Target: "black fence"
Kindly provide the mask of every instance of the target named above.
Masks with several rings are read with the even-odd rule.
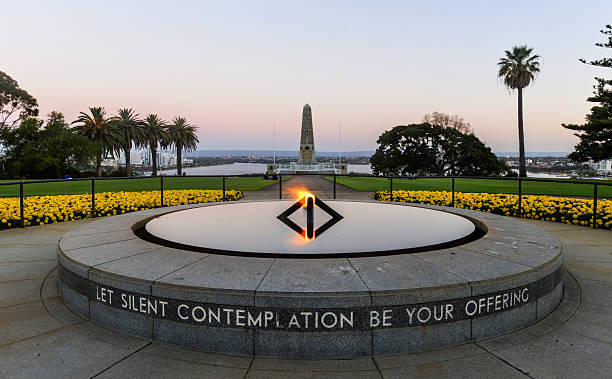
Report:
[[[376,176],[364,174],[321,174],[299,173],[297,174],[284,174],[285,178],[295,176],[322,176],[329,177],[333,183],[333,199],[337,198],[337,177],[344,177],[384,178],[388,180],[389,186],[390,201],[394,200],[393,180],[433,179],[446,179],[451,180],[451,189],[452,197],[451,206],[455,208],[455,179],[489,180],[512,181],[517,182],[518,188],[518,217],[523,217],[523,206],[522,202],[523,190],[523,182],[545,182],[559,184],[575,184],[588,185],[593,187],[592,197],[593,201],[592,214],[592,227],[597,229],[598,186],[612,187],[612,182],[602,181],[587,181],[537,178],[503,177],[457,176]],[[96,204],[95,199],[97,181],[151,179],[157,177],[145,176],[137,176],[133,177],[102,177],[34,180],[5,182],[0,182],[0,186],[19,185],[20,217],[21,227],[25,226],[24,213],[24,186],[32,184],[87,181],[91,182],[91,216],[95,217]],[[244,174],[246,175],[162,175],[158,176],[161,202],[161,207],[165,206],[164,201],[164,178],[220,178],[222,182],[222,199],[226,201],[226,180],[230,178],[253,177],[264,177],[260,175]],[[283,199],[283,175],[276,176],[279,187],[278,198]]]

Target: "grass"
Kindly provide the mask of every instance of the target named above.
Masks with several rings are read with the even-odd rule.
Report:
[[[522,193],[527,194],[593,197],[593,186],[586,184],[574,184],[543,182],[522,182]],[[455,179],[455,192],[518,193],[518,181],[487,179]],[[393,179],[393,190],[451,191],[451,179],[443,179],[434,178],[430,179],[416,179],[412,180],[398,179]],[[337,177],[337,182],[355,190],[372,192],[380,190],[389,190],[389,180],[385,178],[353,177]],[[598,197],[612,197],[612,186],[598,186]],[[600,184],[601,182],[611,183],[612,181],[591,180]],[[331,176],[325,179],[333,180]]]
[[[24,184],[24,196],[47,195],[74,194],[91,193],[91,181],[83,181]],[[95,192],[117,192],[124,191],[128,192],[160,190],[160,177],[155,178],[102,180],[95,180]],[[222,189],[222,177],[217,178],[164,177],[164,190],[189,189],[218,190]],[[265,180],[261,177],[227,177],[226,182],[226,189],[246,191],[259,190],[278,182],[277,180]],[[0,185],[0,197],[10,197],[19,196],[19,185]]]

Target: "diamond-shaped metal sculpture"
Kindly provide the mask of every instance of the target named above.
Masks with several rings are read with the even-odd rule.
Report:
[[[343,218],[339,213],[334,210],[321,200],[313,195],[308,194],[294,204],[281,214],[276,217],[306,239],[311,240],[319,236]],[[307,224],[305,229],[297,225],[296,223],[289,219],[289,216],[299,209],[305,206],[307,213]],[[314,204],[331,216],[331,219],[316,229],[314,229]]]

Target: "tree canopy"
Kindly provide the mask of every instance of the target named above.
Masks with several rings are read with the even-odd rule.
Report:
[[[586,115],[586,122],[580,125],[574,124],[561,124],[564,128],[576,131],[575,135],[580,139],[573,152],[567,156],[574,161],[583,162],[590,160],[598,161],[612,158],[612,80],[603,78],[596,77],[593,96],[587,98],[587,102],[596,103],[591,109],[591,113]],[[578,59],[583,63],[605,68],[612,68],[612,58],[608,57],[588,61],[584,59]],[[608,40],[603,43],[597,43],[594,45],[604,48],[612,48],[612,25],[606,25],[605,29],[600,31]]]
[[[466,176],[489,176],[502,174],[508,170],[507,166],[492,153],[490,148],[486,146],[475,135],[463,133],[453,128],[447,128],[427,123],[397,126],[381,135],[377,142],[379,146],[370,160],[374,175],[430,175],[443,176],[447,175]]]
[[[22,117],[34,117],[38,116],[38,105],[37,100],[26,91],[20,88],[17,82],[4,72],[0,71],[0,131],[5,129],[14,127]]]

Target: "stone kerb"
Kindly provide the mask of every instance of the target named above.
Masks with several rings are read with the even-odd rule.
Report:
[[[344,357],[392,354],[418,351],[490,337],[521,328],[543,317],[555,308],[562,295],[562,258],[559,240],[542,229],[511,218],[460,209],[425,206],[467,216],[485,225],[489,231],[483,238],[457,247],[414,254],[351,258],[299,259],[234,257],[178,250],[153,244],[138,238],[131,230],[132,225],[144,218],[176,210],[172,208],[158,209],[100,219],[64,235],[58,244],[61,290],[65,302],[85,318],[126,333],[154,340],[210,351],[242,355],[308,357]]]

